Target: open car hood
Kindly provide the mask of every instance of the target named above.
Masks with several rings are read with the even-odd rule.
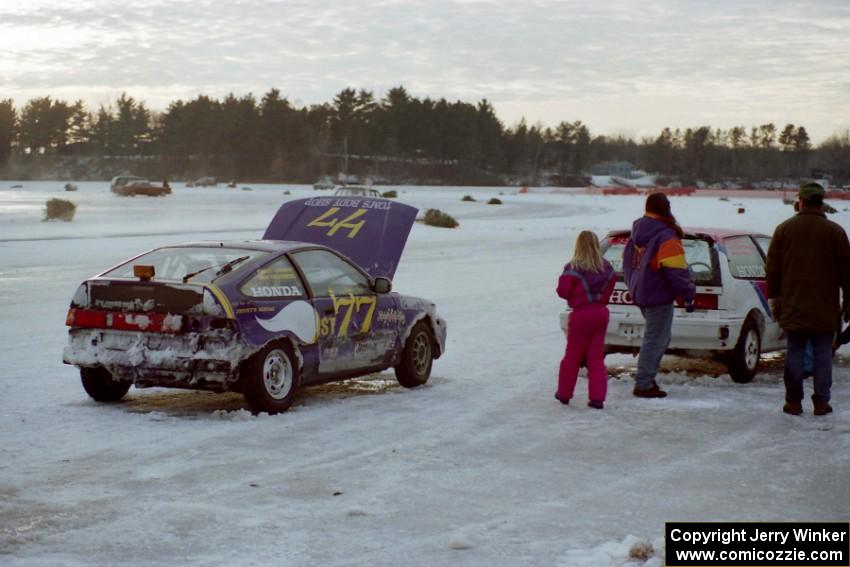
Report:
[[[392,279],[418,211],[415,207],[381,198],[353,197],[317,197],[286,202],[279,209],[266,230],[263,239],[300,241],[328,246],[351,258],[373,277],[381,276]]]

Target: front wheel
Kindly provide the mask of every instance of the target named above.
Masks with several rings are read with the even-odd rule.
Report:
[[[737,383],[748,383],[752,381],[757,371],[761,352],[759,327],[752,318],[747,318],[743,326],[738,341],[728,360],[728,370],[733,381]]]
[[[262,413],[275,414],[287,410],[293,402],[299,383],[299,374],[292,349],[287,343],[274,343],[265,347],[247,361],[242,370],[243,391],[247,404],[253,413]]]
[[[395,373],[398,381],[403,387],[410,388],[424,385],[429,379],[433,361],[433,346],[430,328],[426,322],[421,321],[414,326],[402,352],[400,363],[395,368]]]
[[[81,381],[84,388],[88,395],[93,399],[99,402],[115,402],[121,399],[127,392],[132,384],[130,381],[115,380],[110,372],[105,367],[96,367],[94,368],[80,368]]]

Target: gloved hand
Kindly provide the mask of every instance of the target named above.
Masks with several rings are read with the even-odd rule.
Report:
[[[780,316],[781,303],[779,298],[769,298],[768,303],[771,313],[773,319],[777,321],[779,320]]]
[[[691,299],[691,301],[687,301],[685,307],[685,311],[688,313],[693,313],[695,309],[694,303]]]

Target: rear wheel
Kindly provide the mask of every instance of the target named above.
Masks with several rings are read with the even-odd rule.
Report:
[[[96,367],[94,368],[81,368],[80,371],[82,385],[89,396],[93,399],[99,402],[114,402],[120,400],[127,392],[132,384],[130,381],[114,380],[112,375],[105,367]]]
[[[752,318],[747,318],[742,327],[738,341],[728,360],[728,369],[732,380],[738,383],[750,383],[757,372],[761,351],[760,342],[760,334],[758,326]]]
[[[287,410],[294,400],[298,387],[300,378],[295,358],[291,346],[287,343],[273,343],[265,347],[246,362],[242,370],[243,394],[253,414],[264,412],[274,414]]]
[[[395,373],[398,381],[403,387],[410,388],[420,386],[426,383],[429,379],[433,361],[433,346],[430,327],[426,322],[421,321],[414,326],[402,352],[400,363],[395,368]]]

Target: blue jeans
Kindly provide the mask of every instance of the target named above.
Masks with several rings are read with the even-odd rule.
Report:
[[[636,380],[636,388],[642,390],[652,387],[663,355],[670,343],[674,309],[673,303],[649,307],[639,307],[646,322],[644,335],[638,358]]]
[[[835,333],[811,333],[795,331],[787,331],[787,347],[784,376],[786,394],[785,398],[787,402],[801,402],[804,396],[803,390],[804,356],[807,344],[811,340],[813,360],[813,371],[814,393],[811,400],[826,402],[830,401],[830,393],[832,382],[832,344]]]

